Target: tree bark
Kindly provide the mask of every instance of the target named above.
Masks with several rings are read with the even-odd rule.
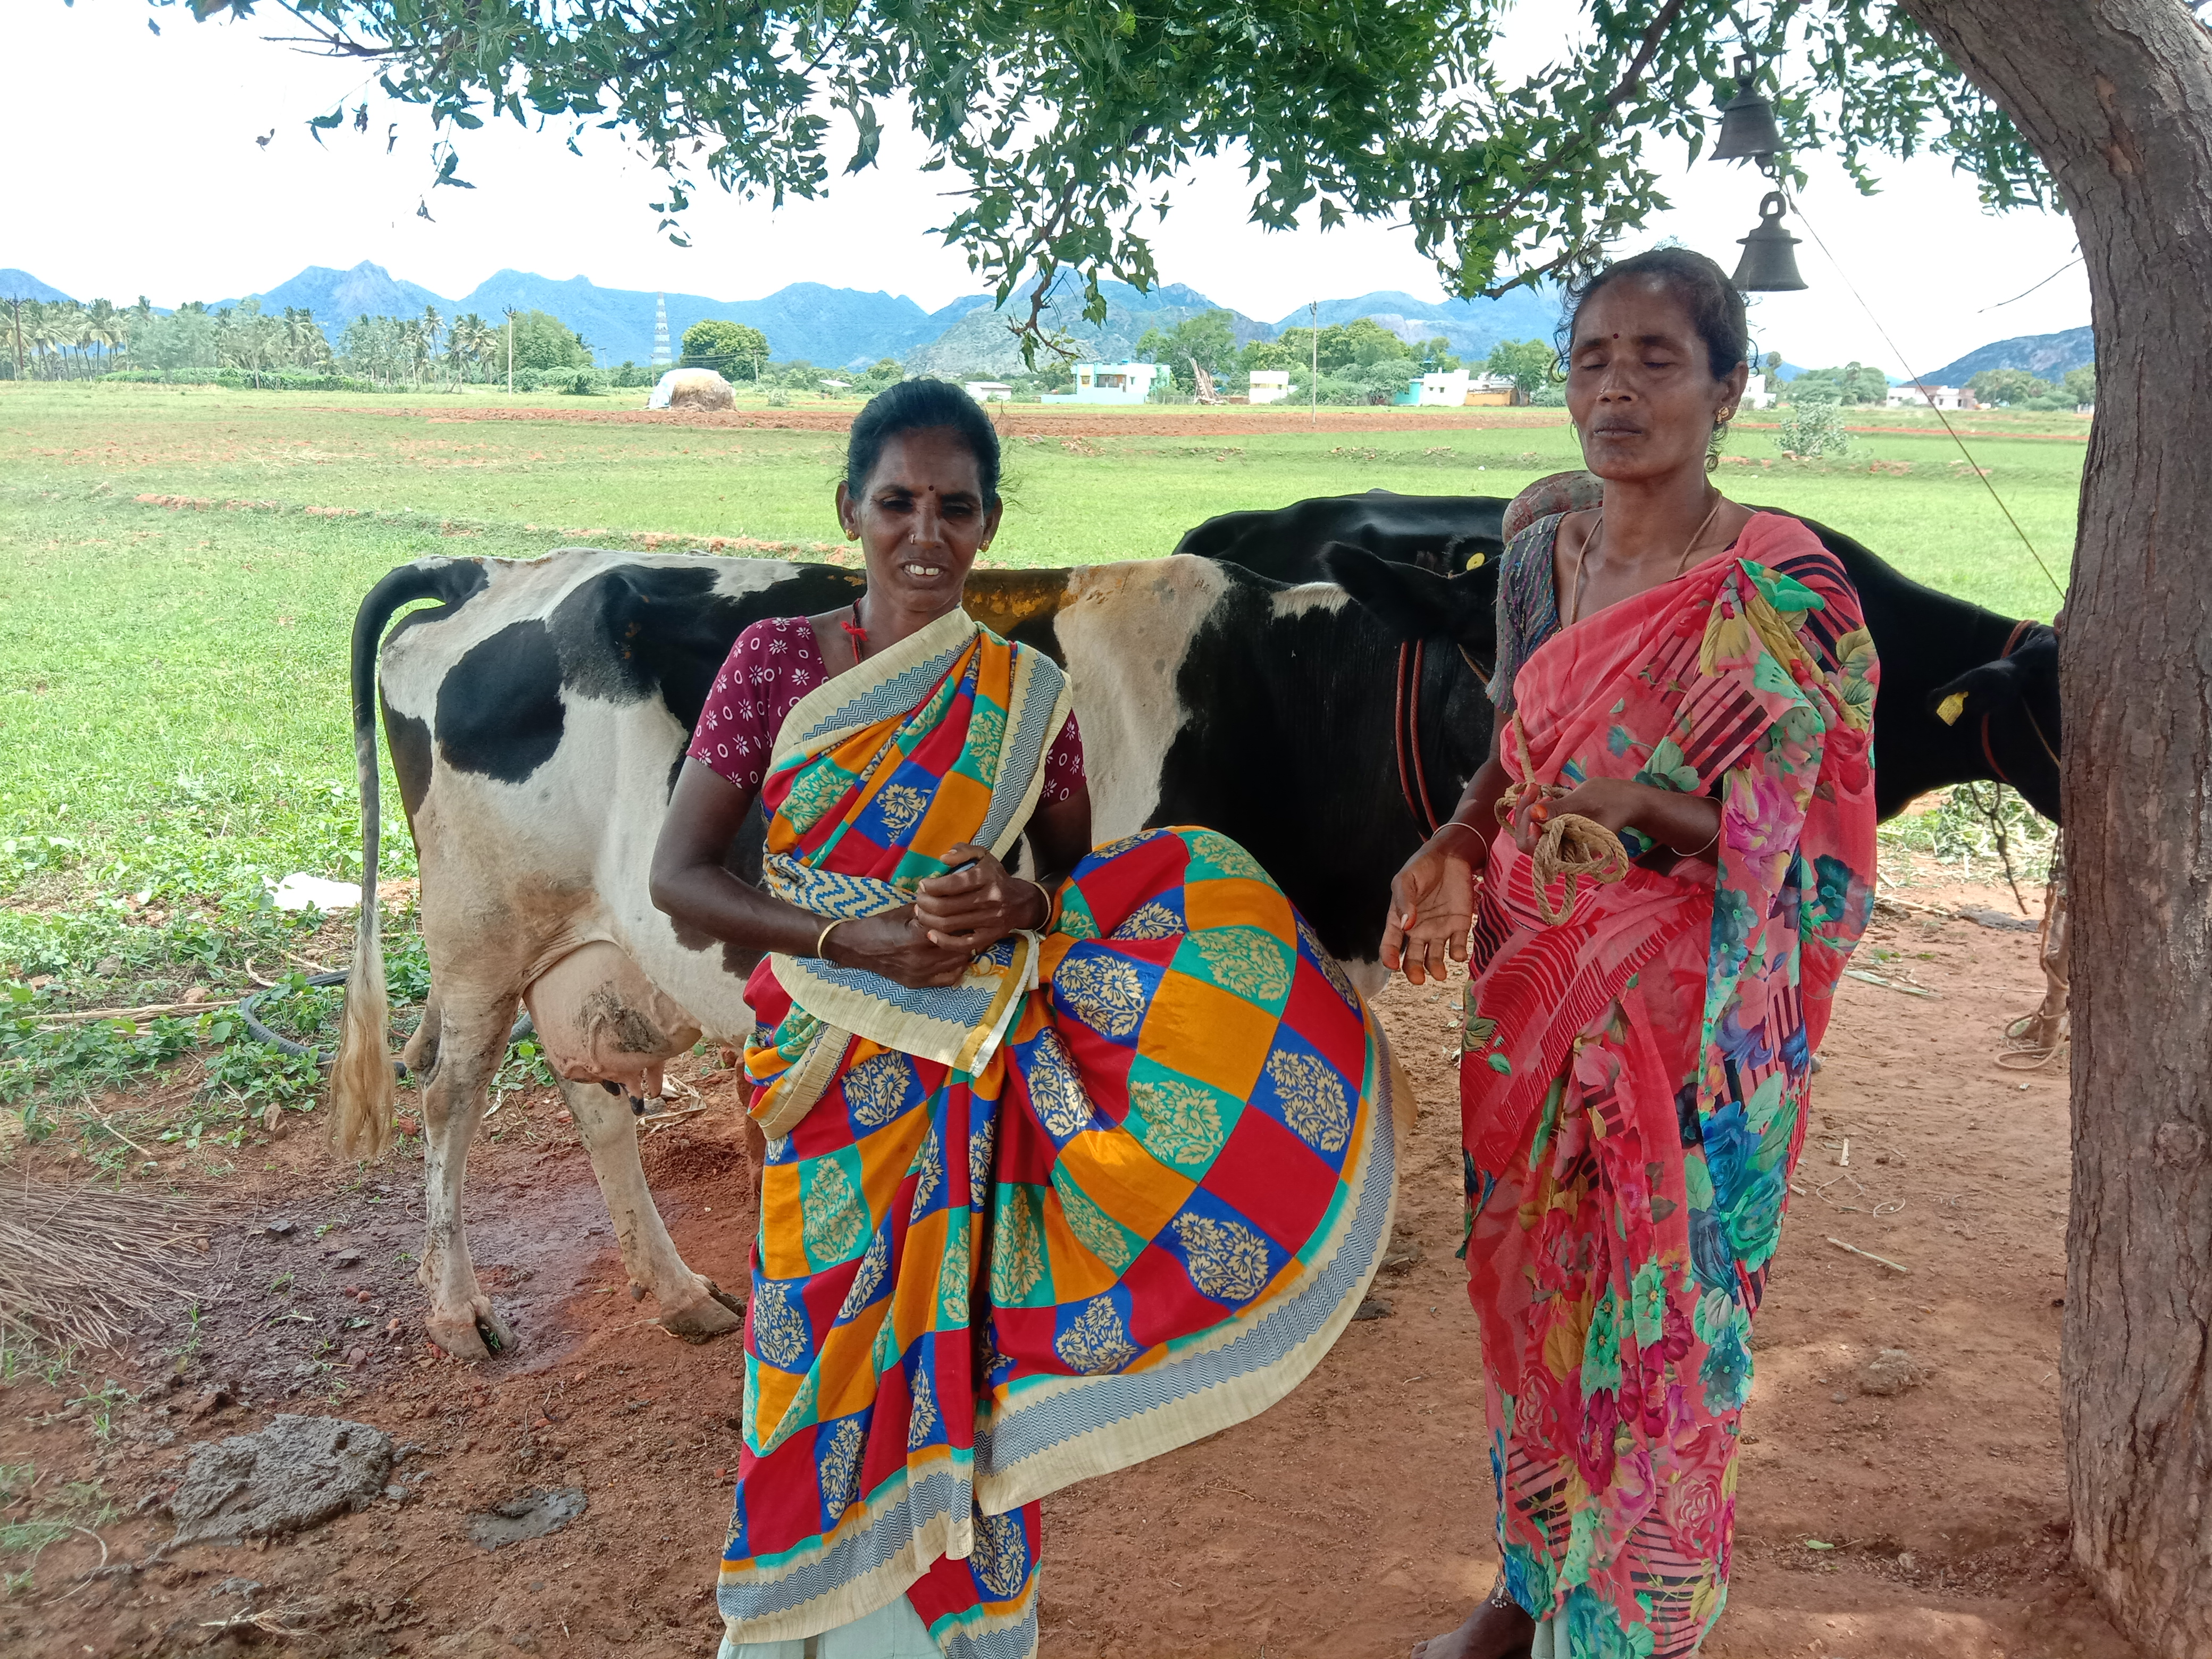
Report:
[[[2175,1659],[2212,1653],[2212,485],[2198,415],[2212,380],[2212,43],[2180,0],[1903,0],[1955,63],[2005,108],[2050,167],[2075,220],[2093,297],[2098,390],[2062,653],[2065,812],[2073,908],[2073,1191],[2061,1381],[2076,1560],[2125,1631],[2148,1651]]]

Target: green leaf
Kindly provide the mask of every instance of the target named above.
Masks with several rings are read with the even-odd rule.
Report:
[[[1934,150],[1973,174],[1991,206],[2047,205],[2054,198],[2048,172],[2001,108],[1958,70],[1905,9],[1867,0],[1792,0],[1745,22],[1726,0],[1613,0],[1589,9],[1547,64],[1526,73],[1498,67],[1508,0],[1242,0],[1242,3],[1009,7],[981,0],[849,0],[846,9],[730,5],[724,0],[656,0],[656,4],[523,7],[472,0],[296,0],[338,50],[378,64],[383,93],[470,131],[483,105],[596,125],[683,185],[704,181],[775,203],[822,195],[831,181],[830,109],[847,112],[856,131],[844,175],[876,164],[883,102],[906,112],[926,168],[953,173],[942,233],[1004,301],[1019,283],[1069,272],[1091,307],[1105,277],[1148,289],[1157,274],[1146,228],[1172,201],[1163,186],[1203,157],[1239,153],[1249,162],[1249,216],[1262,225],[1401,219],[1453,295],[1492,294],[1585,274],[1668,203],[1658,179],[1684,154],[1704,155],[1733,52],[1748,27],[1785,143],[1778,183],[1803,183],[1790,155],[1820,146],[1869,189],[1872,157]],[[191,0],[196,15],[244,13],[246,0]],[[468,187],[449,167],[437,182]]]

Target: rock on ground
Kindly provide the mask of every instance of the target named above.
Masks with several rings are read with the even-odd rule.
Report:
[[[1861,1393],[1881,1396],[1894,1396],[1922,1381],[1922,1370],[1907,1350],[1885,1347],[1862,1368],[1856,1382]]]
[[[394,1458],[391,1437],[372,1425],[333,1418],[281,1414],[258,1432],[227,1437],[197,1448],[171,1507],[178,1525],[175,1544],[273,1536],[315,1526],[348,1510],[367,1507],[382,1490]]]

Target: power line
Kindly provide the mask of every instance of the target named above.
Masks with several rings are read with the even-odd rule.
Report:
[[[2002,308],[2028,296],[2082,260],[2082,255],[2077,251],[2074,257],[2048,276],[2027,289],[2008,300],[1980,308],[1975,314],[1984,314],[1990,311]]]
[[[1990,478],[1989,472],[1976,463],[1964,441],[1936,403],[1922,377],[1913,371],[1881,321],[1851,282],[1846,271],[1827,247],[1800,204],[1791,203],[1797,216],[1898,362],[1907,369],[1907,377],[1926,399],[1972,471],[1981,479],[1990,496],[2057,593],[2063,607],[2068,596]]]

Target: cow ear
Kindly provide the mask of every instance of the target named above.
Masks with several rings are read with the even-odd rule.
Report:
[[[1474,572],[1447,578],[1411,565],[1389,562],[1354,545],[1334,542],[1322,548],[1320,560],[1332,579],[1402,641],[1443,637],[1471,647],[1487,647],[1494,637],[1493,585],[1478,581]]]
[[[1962,716],[1985,716],[2009,708],[2020,702],[2027,674],[2016,658],[1997,659],[1979,665],[1931,690],[1927,696],[1927,708],[1947,724],[1955,724]]]

